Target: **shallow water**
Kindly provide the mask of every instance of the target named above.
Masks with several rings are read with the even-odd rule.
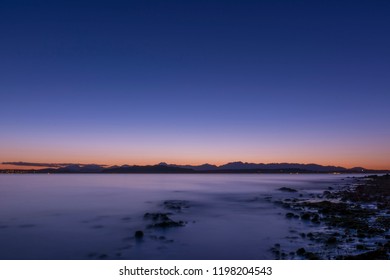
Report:
[[[298,194],[281,192],[278,188],[287,187],[297,189],[300,194],[311,193],[322,193],[327,187],[334,187],[347,182],[346,175],[301,175],[227,174],[183,175],[131,174],[99,175],[73,174],[62,175],[9,174],[1,174],[0,182],[0,259],[274,259],[275,257],[270,249],[274,244],[291,239],[291,247],[296,246],[294,233],[311,225],[285,219],[286,210],[274,204],[273,200],[297,196]],[[170,212],[172,220],[186,222],[184,227],[161,228],[150,227],[151,222],[143,217],[146,212]],[[163,208],[166,200],[183,200],[187,207],[176,211]],[[145,233],[142,239],[133,238],[136,230],[141,230]]]

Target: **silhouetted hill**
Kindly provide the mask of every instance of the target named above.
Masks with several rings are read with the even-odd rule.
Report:
[[[260,163],[258,164],[254,163],[232,162],[227,164],[219,166],[218,170],[219,169],[236,170],[248,169],[255,170],[288,170],[293,169],[298,170],[302,170],[314,172],[344,172],[348,170],[342,167],[336,166],[324,166],[316,164],[309,164],[287,163],[276,163],[266,164]]]
[[[203,165],[198,165],[194,166],[190,165],[170,165],[168,166],[173,166],[181,168],[191,169],[197,171],[211,171],[218,170],[219,167],[215,165],[205,164],[201,164]]]
[[[191,169],[177,167],[165,165],[158,164],[160,165],[146,166],[136,166],[138,165],[130,166],[124,166],[109,168],[104,169],[101,173],[194,173],[195,171]]]

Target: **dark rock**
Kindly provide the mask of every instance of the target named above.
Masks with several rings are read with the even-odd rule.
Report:
[[[377,218],[375,222],[378,226],[386,230],[390,229],[390,217],[387,217],[381,216]]]
[[[318,260],[320,259],[317,254],[316,254],[312,252],[306,252],[304,255],[305,258],[309,260]]]
[[[308,193],[305,197],[314,199],[312,200],[297,199],[286,200],[280,203],[281,206],[292,209],[286,215],[287,218],[293,218],[298,212],[302,221],[310,221],[313,223],[322,223],[326,226],[325,231],[309,233],[306,234],[306,238],[311,242],[310,246],[316,246],[318,250],[323,250],[322,257],[332,259],[390,259],[390,217],[386,214],[390,214],[390,176],[376,176],[369,179],[360,180],[359,184],[344,184],[336,191],[332,191],[334,187],[329,187],[323,193],[319,200],[314,193]],[[302,258],[307,259],[318,259],[319,255],[307,251],[303,248],[299,248],[296,253]],[[342,242],[348,244],[340,244],[336,251],[334,246]],[[289,191],[288,188],[282,188],[281,191],[292,192],[296,191]],[[358,241],[362,244],[353,244]],[[355,253],[349,249],[355,249]],[[364,207],[366,205],[375,207]],[[304,238],[304,234],[299,235]]]
[[[314,214],[312,218],[311,219],[312,222],[315,223],[320,223],[320,218],[318,214]]]
[[[182,221],[178,221],[178,222],[171,220],[167,220],[169,221],[165,221],[153,224],[152,227],[161,228],[179,227],[181,227],[185,225],[186,224]]]
[[[296,254],[301,256],[305,254],[306,252],[307,251],[303,248],[299,248],[296,252]]]
[[[301,217],[302,220],[310,220],[311,216],[311,214],[307,212],[306,212],[302,214]]]
[[[159,213],[146,213],[144,216],[145,219],[151,219],[155,221],[164,221],[169,220],[171,219],[167,216],[171,214],[169,213],[161,213],[157,212]]]
[[[139,231],[136,231],[134,235],[136,239],[142,239],[144,235],[143,231],[137,230]]]
[[[357,250],[367,250],[367,247],[365,245],[361,244],[357,244],[356,247]]]
[[[326,244],[331,245],[333,245],[337,243],[338,241],[336,237],[332,236],[333,237],[329,237],[326,241]]]
[[[149,227],[161,228],[180,227],[185,225],[185,222],[181,221],[175,221],[173,220],[169,217],[170,213],[146,213],[144,216],[145,219],[149,219],[153,221],[154,223]]]
[[[166,209],[177,211],[179,212],[184,209],[189,208],[189,202],[184,200],[167,200],[166,202],[165,200],[163,204]]]
[[[278,189],[280,190],[280,191],[293,193],[297,192],[297,190],[292,188],[284,187]]]
[[[345,256],[344,259],[349,260],[388,260],[388,257],[387,251],[381,248],[373,251],[371,251],[357,255],[351,256]]]
[[[358,233],[357,231],[357,237],[360,238],[365,238],[366,236],[364,233],[359,231]]]

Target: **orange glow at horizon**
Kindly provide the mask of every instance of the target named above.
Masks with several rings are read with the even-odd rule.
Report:
[[[374,159],[363,161],[359,158],[356,158],[352,160],[341,159],[335,160],[327,159],[319,160],[315,160],[311,158],[302,159],[285,158],[263,159],[252,157],[248,158],[226,157],[223,159],[216,160],[210,159],[198,159],[190,161],[183,158],[176,157],[174,158],[158,158],[154,159],[150,158],[132,158],[132,160],[127,160],[121,159],[104,161],[104,160],[91,157],[87,160],[72,160],[68,158],[65,160],[60,160],[56,158],[52,160],[8,160],[5,162],[20,162],[18,161],[37,163],[63,163],[86,164],[95,164],[111,166],[118,165],[116,166],[127,165],[155,165],[164,162],[169,164],[186,165],[193,165],[210,164],[220,166],[232,162],[241,161],[251,163],[262,163],[266,164],[275,163],[317,164],[326,166],[328,165],[346,167],[344,168],[362,167],[367,169],[386,170],[390,170],[390,163],[386,162],[378,161]],[[1,164],[0,169],[20,169],[24,170],[33,169],[43,169],[49,167],[31,166],[25,166]]]
[[[306,164],[313,163],[323,165],[341,166],[346,168],[359,167],[370,169],[390,170],[390,151],[386,137],[365,139],[357,137],[351,137],[347,142],[335,137],[321,137],[309,135],[305,137],[299,137],[294,134],[279,136],[270,134],[259,137],[254,136],[249,138],[245,135],[231,133],[220,136],[209,135],[202,137],[191,135],[179,138],[171,136],[149,137],[141,137],[139,133],[137,139],[125,137],[119,140],[113,136],[102,136],[93,141],[89,141],[75,137],[48,139],[35,138],[11,139],[0,146],[1,162],[66,163],[117,165],[154,165],[164,161],[169,164],[188,165],[198,165],[207,163],[217,165],[238,161],[254,163],[297,163]],[[0,165],[0,169],[30,169],[35,167]]]

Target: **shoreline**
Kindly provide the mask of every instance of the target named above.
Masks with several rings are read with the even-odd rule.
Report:
[[[337,189],[330,187],[321,194],[311,194],[307,197],[298,196],[273,202],[286,210],[285,218],[289,220],[306,223],[312,227],[310,231],[300,233],[301,240],[305,245],[294,251],[285,250],[281,244],[275,244],[271,249],[274,253],[276,259],[338,259],[385,260],[390,259],[390,174],[380,176],[374,175],[359,178],[355,178],[352,184],[347,184]]]

